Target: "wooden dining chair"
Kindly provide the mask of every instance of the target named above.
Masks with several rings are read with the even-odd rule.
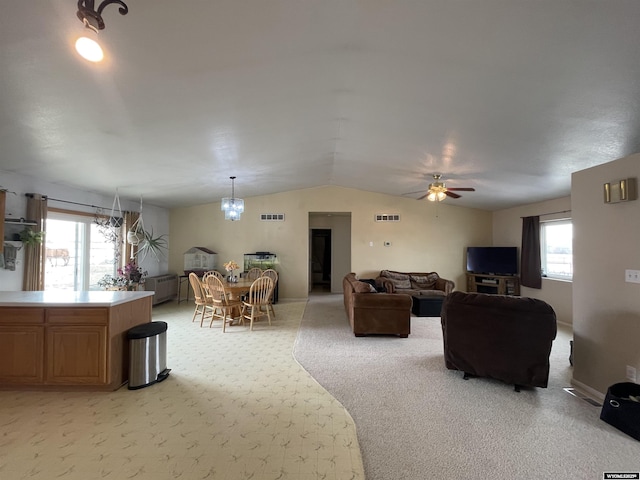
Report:
[[[206,294],[204,289],[203,289],[201,281],[196,274],[192,272],[189,275],[189,280],[194,294],[195,310],[192,318],[192,322],[194,321],[199,313],[201,318],[200,323],[201,327],[205,318],[212,318],[214,309],[214,305],[211,299],[211,297]]]
[[[209,276],[214,275],[217,273],[219,273],[214,270],[209,270],[211,271],[206,271],[203,275],[201,279],[201,284],[204,289],[206,294],[209,295],[207,280]]]
[[[224,277],[221,273],[216,270],[211,270],[210,273],[218,278],[223,281],[224,281]]]
[[[246,298],[242,303],[242,310],[241,314],[242,318],[250,320],[250,330],[253,330],[253,324],[256,319],[264,316],[268,317],[269,326],[271,323],[271,314],[269,308],[269,298],[272,292],[274,286],[273,281],[269,276],[262,276],[253,282]]]
[[[268,269],[263,271],[262,275],[268,277],[272,279],[274,284],[272,292],[269,299],[269,303],[268,307],[275,318],[275,312],[273,306],[274,300],[275,290],[279,277],[277,271],[272,269]]]
[[[223,321],[222,328],[224,333],[226,330],[226,325],[232,323],[234,319],[234,313],[240,314],[241,311],[241,301],[232,299],[226,290],[223,281],[215,275],[212,275],[207,278],[208,289],[215,309],[212,315],[210,326],[211,327],[215,318],[219,318]],[[240,315],[239,320],[244,325],[244,318]]]
[[[259,267],[256,267],[252,268],[247,272],[246,277],[250,280],[255,280],[260,277],[262,276],[263,272]]]

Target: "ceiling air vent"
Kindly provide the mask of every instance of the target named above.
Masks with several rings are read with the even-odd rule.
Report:
[[[399,222],[400,220],[400,215],[398,214],[376,214],[375,217],[375,221],[378,222]]]
[[[285,215],[283,214],[269,213],[262,213],[264,214],[260,214],[260,219],[263,221],[284,221],[285,219]]]

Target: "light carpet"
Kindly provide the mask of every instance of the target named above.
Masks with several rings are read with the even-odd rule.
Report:
[[[354,337],[344,310],[342,295],[312,295],[307,305],[294,351],[295,357],[314,377],[348,409],[356,423],[367,480],[466,479],[562,478],[601,479],[605,471],[640,471],[640,443],[599,420],[600,408],[567,393],[562,388],[570,386],[571,368],[568,361],[571,333],[567,327],[560,326],[550,359],[551,369],[549,388],[524,389],[517,394],[511,385],[489,379],[463,380],[462,373],[445,369],[440,318],[412,317],[411,335],[406,339],[389,336]]]
[[[167,366],[173,370],[166,381],[138,390],[121,389],[114,392],[70,392],[0,391],[0,479],[77,480],[109,479],[260,480],[361,480],[365,478],[353,420],[340,404],[321,387],[293,358],[292,352],[305,302],[276,304],[276,316],[271,327],[264,321],[258,323],[252,333],[244,326],[228,327],[224,334],[218,320],[211,329],[191,320],[194,304],[166,304],[153,308],[153,320],[167,321]]]

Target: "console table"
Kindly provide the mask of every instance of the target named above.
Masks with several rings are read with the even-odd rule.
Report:
[[[467,273],[467,292],[474,293],[482,293],[520,296],[520,288],[519,277],[515,276],[508,276],[484,274]]]

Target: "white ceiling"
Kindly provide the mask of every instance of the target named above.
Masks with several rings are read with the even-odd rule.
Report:
[[[113,3],[102,12],[107,27],[98,35],[108,56],[100,66],[84,61],[72,50],[74,41],[84,30],[76,15],[77,0],[3,1],[0,27],[0,170],[39,177],[54,183],[112,195],[117,187],[121,197],[142,198],[149,203],[166,207],[210,203],[230,194],[232,174],[236,176],[236,197],[245,197],[323,185],[335,185],[397,195],[426,189],[433,173],[442,173],[448,187],[473,187],[477,190],[448,203],[492,210],[569,195],[570,173],[640,151],[640,1],[636,0],[465,0],[125,0],[130,12],[122,17]]]

